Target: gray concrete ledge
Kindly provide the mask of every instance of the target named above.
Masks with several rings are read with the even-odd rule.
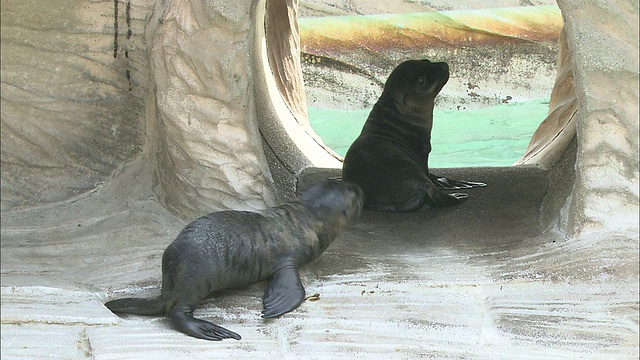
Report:
[[[259,317],[264,284],[256,284],[244,290],[227,291],[205,302],[196,314],[242,334],[242,341],[211,342],[190,338],[172,329],[167,318],[112,315],[102,304],[105,300],[129,294],[154,297],[160,290],[160,255],[184,224],[139,191],[131,177],[135,172],[125,171],[107,187],[79,201],[56,207],[55,214],[42,209],[2,216],[2,358],[129,359],[161,359],[228,358],[247,359],[286,358],[326,359],[345,358],[392,359],[438,358],[449,359],[632,359],[638,356],[638,326],[637,241],[621,238],[568,240],[540,224],[540,207],[547,190],[546,172],[530,167],[447,169],[438,172],[456,178],[485,181],[489,187],[471,190],[469,200],[460,206],[408,214],[367,212],[316,261],[301,270],[307,295],[319,294],[318,301],[306,301],[299,309],[276,320],[264,320]],[[316,178],[336,175],[335,169],[307,171],[300,180],[300,187]],[[111,190],[125,183],[132,187],[126,201]]]

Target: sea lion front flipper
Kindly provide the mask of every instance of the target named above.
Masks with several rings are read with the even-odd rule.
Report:
[[[305,291],[300,280],[297,268],[291,261],[274,273],[272,278],[268,285],[263,297],[263,305],[262,318],[274,318],[291,311],[295,309],[303,302],[305,295]]]
[[[431,173],[430,172],[429,176],[432,181],[439,189],[448,190],[454,190],[467,189],[475,187],[484,187],[488,186],[485,183],[462,180],[455,180],[444,177],[438,176]]]
[[[234,332],[214,324],[210,322],[193,317],[193,308],[186,305],[176,305],[170,312],[169,316],[175,328],[180,331],[190,336],[203,339],[218,341],[229,338],[240,340],[241,336]]]

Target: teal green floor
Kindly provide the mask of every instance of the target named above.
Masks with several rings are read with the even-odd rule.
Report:
[[[524,153],[535,130],[547,115],[549,99],[540,99],[526,102],[503,104],[475,110],[434,110],[434,125],[432,133],[432,150],[429,163],[431,167],[509,166],[518,160]],[[360,132],[370,110],[331,110],[309,107],[308,111],[312,127],[327,145],[343,156]]]

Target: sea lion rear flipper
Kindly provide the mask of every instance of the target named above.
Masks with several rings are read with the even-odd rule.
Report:
[[[190,336],[207,340],[211,340],[218,341],[229,338],[240,340],[241,336],[234,332],[210,322],[193,317],[193,308],[186,305],[176,305],[170,312],[169,316],[175,328],[180,331]]]
[[[160,297],[152,299],[142,298],[126,298],[113,300],[105,303],[105,306],[114,313],[122,313],[151,316],[154,315],[163,315],[165,310],[165,301]]]
[[[475,187],[484,187],[488,186],[485,183],[462,180],[455,180],[440,176],[430,173],[429,177],[432,181],[439,189],[448,190],[454,190],[467,189]]]
[[[426,192],[425,203],[426,206],[443,207],[456,205],[468,199],[468,194],[464,193],[456,193],[448,194],[441,191],[433,184],[428,184],[425,188]]]
[[[305,295],[305,291],[300,280],[297,267],[294,264],[290,263],[276,271],[268,285],[263,298],[263,305],[262,318],[274,318],[291,311],[295,309],[303,302]]]

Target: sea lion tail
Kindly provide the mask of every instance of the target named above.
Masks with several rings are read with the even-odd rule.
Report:
[[[149,298],[126,298],[113,300],[105,303],[105,306],[115,313],[122,313],[153,316],[154,315],[165,315],[165,301],[160,297],[151,299]]]

